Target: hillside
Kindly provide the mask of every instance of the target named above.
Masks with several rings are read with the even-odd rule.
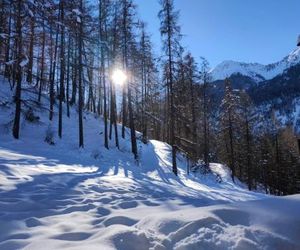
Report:
[[[300,129],[299,120],[300,120],[299,109],[300,83],[299,85],[300,77],[300,64],[288,68],[282,73],[269,80],[261,80],[258,84],[254,78],[238,73],[234,73],[229,77],[231,84],[234,89],[245,91],[250,96],[257,113],[265,117],[271,117],[273,109],[275,112],[276,110],[277,118],[281,126],[287,126],[293,124],[294,130],[299,133]],[[218,109],[224,95],[224,80],[219,80],[211,82],[210,86],[210,94],[213,96],[216,110]]]
[[[272,198],[262,194],[246,191],[241,183],[237,184],[232,183],[228,169],[220,164],[210,164],[212,173],[204,176],[197,174],[187,175],[185,158],[178,156],[179,176],[175,177],[171,169],[171,154],[170,146],[162,142],[152,140],[146,145],[138,141],[140,158],[137,163],[131,155],[129,137],[120,141],[120,150],[116,149],[111,142],[110,150],[103,148],[103,123],[102,118],[89,113],[84,114],[85,148],[79,150],[77,146],[77,109],[72,107],[70,119],[65,116],[64,121],[63,139],[57,138],[57,114],[51,124],[48,119],[48,99],[44,95],[40,106],[35,102],[37,94],[34,88],[25,85],[22,98],[26,104],[32,107],[34,115],[40,117],[36,123],[30,123],[23,118],[21,125],[21,140],[12,139],[10,128],[14,110],[12,98],[13,94],[7,82],[2,79],[0,90],[0,119],[1,123],[0,144],[0,249],[163,249],[250,249],[299,249],[300,220],[299,216],[300,202],[300,195],[283,198]],[[45,142],[46,131],[52,131],[54,145],[50,145]],[[23,105],[23,110],[30,109]]]

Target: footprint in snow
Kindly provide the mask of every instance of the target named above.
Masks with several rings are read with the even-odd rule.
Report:
[[[16,239],[16,240],[20,239],[21,240],[30,238],[30,234],[25,233],[22,233],[18,234],[14,234],[7,237],[6,240],[11,240]]]
[[[27,227],[34,227],[41,226],[42,224],[38,219],[34,218],[30,218],[25,221]]]
[[[112,200],[109,198],[101,198],[103,199],[99,199],[99,203],[100,202],[104,204],[107,204],[111,202]]]
[[[138,206],[138,203],[135,201],[127,201],[120,203],[119,206],[120,207],[123,209],[127,209],[134,208]]]
[[[75,233],[66,233],[62,234],[52,237],[52,239],[55,239],[67,241],[80,241],[88,239],[93,234],[81,232],[77,232]]]
[[[107,227],[113,225],[120,225],[131,226],[135,225],[138,221],[139,220],[135,220],[128,217],[122,216],[116,216],[114,217],[108,218],[108,219],[104,221],[104,225]]]
[[[159,205],[161,204],[150,201],[146,200],[141,202],[143,203],[143,204],[147,206],[161,206]]]
[[[112,212],[109,210],[101,207],[97,209],[97,212],[100,217],[106,216],[110,214]]]

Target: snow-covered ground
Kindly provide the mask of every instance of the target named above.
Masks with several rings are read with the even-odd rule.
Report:
[[[40,111],[35,107],[35,114],[40,117],[39,123],[29,123],[22,120],[21,140],[13,140],[9,129],[13,116],[12,93],[4,81],[0,86],[0,245],[0,249],[127,249],[132,250],[157,249],[300,249],[300,195],[281,198],[268,196],[248,191],[240,184],[232,183],[228,169],[219,164],[210,164],[214,174],[204,176],[186,175],[186,162],[182,156],[178,156],[179,176],[175,177],[171,170],[171,158],[169,145],[158,141],[151,141],[146,145],[138,142],[140,159],[137,163],[131,155],[129,137],[120,140],[120,150],[116,149],[112,140],[108,151],[103,146],[103,120],[91,114],[85,114],[84,125],[85,149],[78,149],[77,135],[78,131],[76,109],[71,109],[71,118],[63,117],[63,139],[57,138],[57,113],[52,123],[48,122],[47,99],[43,98]],[[46,131],[50,128],[54,133],[54,146],[44,142]],[[28,89],[24,92],[23,99],[29,101],[36,100],[35,90]],[[216,181],[216,174],[222,177],[222,182]]]

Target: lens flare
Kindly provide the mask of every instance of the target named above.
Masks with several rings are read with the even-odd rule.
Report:
[[[122,85],[126,82],[127,78],[126,74],[121,70],[118,69],[114,70],[114,71],[112,75],[112,79],[114,83],[120,85],[120,86]]]

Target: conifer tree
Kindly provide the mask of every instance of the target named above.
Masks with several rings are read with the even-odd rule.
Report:
[[[23,52],[23,48],[22,19],[23,14],[22,9],[24,8],[22,0],[18,0],[15,4],[16,4],[16,41],[17,53],[16,64],[17,62],[16,69],[16,81],[17,83],[15,93],[15,101],[16,105],[15,110],[15,114],[13,126],[13,134],[14,138],[19,139],[20,122],[21,110],[21,91],[22,75],[23,61],[24,63]]]
[[[167,90],[169,102],[170,123],[170,142],[172,149],[172,161],[173,171],[176,176],[178,174],[176,156],[176,152],[175,127],[175,118],[174,95],[174,69],[175,59],[178,54],[180,47],[179,41],[181,36],[180,33],[180,28],[178,22],[179,13],[174,10],[174,0],[162,0],[160,1],[162,8],[159,13],[159,17],[161,22],[160,30],[163,41],[164,50],[167,60],[166,58],[167,69],[166,74],[167,86]]]

